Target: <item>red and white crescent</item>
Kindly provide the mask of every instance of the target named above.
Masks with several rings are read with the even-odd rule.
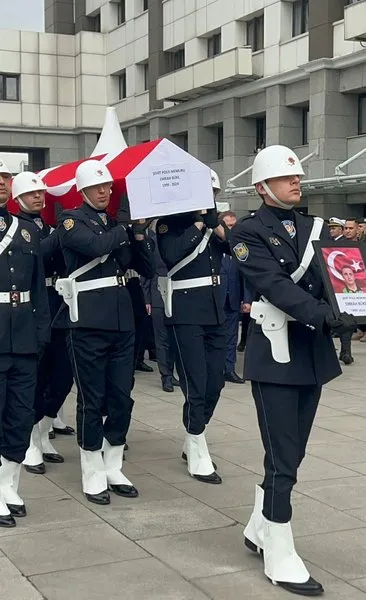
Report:
[[[342,251],[334,250],[328,257],[328,258],[327,262],[330,270],[335,277],[341,281],[345,281],[342,275],[336,270],[335,265],[335,260],[337,256],[346,256],[345,253],[341,252]]]

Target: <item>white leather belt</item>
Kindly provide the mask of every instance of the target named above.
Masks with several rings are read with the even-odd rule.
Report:
[[[17,291],[12,291],[10,292],[0,292],[0,303],[10,304],[14,304],[25,303],[30,302],[30,292],[28,291],[23,292]]]
[[[208,286],[214,286],[220,285],[220,275],[214,275],[210,276],[184,280],[171,280],[172,286],[172,290],[190,289]]]
[[[125,286],[126,282],[124,276],[112,276],[108,277],[85,281],[76,282],[76,288],[78,293],[81,292],[94,290],[104,288],[117,286],[121,285]]]

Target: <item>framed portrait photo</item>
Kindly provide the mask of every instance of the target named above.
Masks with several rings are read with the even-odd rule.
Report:
[[[320,267],[328,298],[336,317],[342,312],[346,312],[353,315],[359,324],[366,324],[366,245],[364,242],[338,241],[330,242],[318,241],[313,243],[315,251]]]

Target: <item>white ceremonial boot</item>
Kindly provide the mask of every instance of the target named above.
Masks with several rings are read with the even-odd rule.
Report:
[[[19,480],[21,468],[21,464],[8,460],[2,456],[1,458],[0,475],[0,486],[2,497],[6,504],[10,512],[13,517],[22,517],[26,516],[26,510],[24,502],[18,494]]]
[[[83,491],[87,499],[91,502],[104,505],[110,503],[110,497],[108,491],[108,485],[103,458],[101,450],[93,451],[88,451],[80,448],[81,467],[82,477],[82,485]]]
[[[321,595],[324,591],[321,585],[311,577],[302,560],[297,553],[295,549],[291,526],[291,522],[285,523],[277,523],[270,521],[263,517],[264,529],[263,545],[264,555],[264,567],[265,575],[271,580],[274,585],[278,585],[284,588],[288,591],[299,595],[312,596]]]
[[[63,435],[72,435],[76,432],[75,431],[72,427],[68,426],[64,421],[64,410],[63,405],[59,410],[57,416],[52,422],[53,430],[57,433]]]
[[[45,416],[39,423],[40,434],[43,459],[45,462],[54,463],[63,463],[64,459],[56,450],[53,446],[49,438],[49,432],[50,426],[52,422],[52,418]]]
[[[202,482],[217,484],[223,483],[220,477],[216,472],[209,453],[204,432],[198,435],[195,435],[187,433],[185,440],[186,456],[187,454],[188,471],[191,476]]]
[[[30,439],[30,444],[25,457],[23,464],[28,472],[35,474],[44,474],[46,470],[44,465],[43,458],[41,439],[39,425],[38,423],[33,426]]]
[[[263,550],[263,546],[264,524],[262,510],[263,512],[264,491],[260,485],[256,485],[255,492],[255,504],[249,521],[243,533],[245,545],[251,550],[260,554]]]
[[[115,446],[111,446],[108,441],[104,438],[104,462],[108,485],[108,489],[115,492],[117,494],[125,497],[134,498],[138,496],[138,491],[123,473],[122,471],[123,463],[124,445]]]

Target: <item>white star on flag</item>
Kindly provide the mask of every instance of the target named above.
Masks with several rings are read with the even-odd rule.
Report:
[[[351,264],[351,266],[354,270],[355,272],[362,271],[362,267],[360,265],[360,261],[357,261],[353,260]]]

